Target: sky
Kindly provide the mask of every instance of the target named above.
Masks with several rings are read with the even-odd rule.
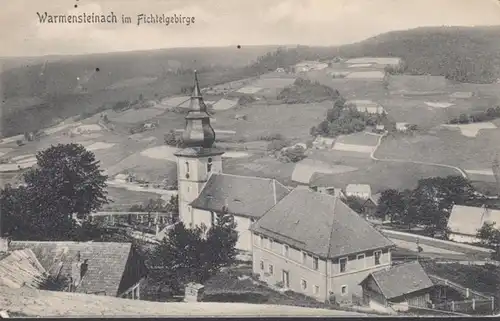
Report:
[[[0,56],[31,56],[90,53],[155,49],[159,48],[252,45],[336,45],[356,42],[387,31],[409,29],[421,26],[434,26],[453,25],[457,26],[500,25],[500,1],[496,0],[139,0],[2,0],[0,15],[0,37],[2,41]],[[132,17],[133,24],[40,24],[37,12],[57,15],[89,13],[108,13],[112,11],[119,17],[124,14]],[[189,26],[156,24],[136,26],[136,18],[139,13],[191,16],[195,17],[195,23]]]

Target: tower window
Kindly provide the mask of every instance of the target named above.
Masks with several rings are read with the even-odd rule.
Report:
[[[189,162],[185,162],[186,173],[189,173]]]
[[[208,173],[211,172],[212,166],[212,158],[208,158],[207,167],[207,171]]]

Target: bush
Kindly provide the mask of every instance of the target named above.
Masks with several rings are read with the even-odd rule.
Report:
[[[286,87],[278,94],[277,99],[282,101],[287,104],[309,103],[314,102],[319,102],[327,100],[333,100],[337,99],[340,95],[338,91],[331,88],[323,85],[318,82],[311,82],[310,80],[299,78],[297,78],[293,85]]]
[[[171,130],[169,132],[164,135],[164,140],[165,144],[169,146],[178,147],[182,146],[182,138],[180,134],[175,133],[175,131]]]
[[[305,154],[305,149],[301,146],[295,146],[291,148],[282,149],[279,157],[280,161],[287,163],[291,162],[295,163],[300,161],[307,157]]]
[[[113,111],[120,111],[127,108],[131,105],[129,101],[120,101],[116,103],[115,103],[112,108]]]
[[[284,136],[278,133],[273,133],[273,134],[262,136],[258,139],[260,140],[267,141],[281,140],[285,140]]]
[[[271,152],[278,152],[289,145],[289,142],[285,140],[274,140],[270,142],[267,147],[267,150]]]
[[[247,95],[242,95],[238,100],[238,105],[244,106],[251,103],[255,102],[256,100],[253,96]]]

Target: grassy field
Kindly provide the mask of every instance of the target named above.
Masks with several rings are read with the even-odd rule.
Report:
[[[311,185],[322,186],[332,186],[344,188],[349,184],[370,184],[373,193],[377,193],[387,189],[397,189],[399,190],[415,188],[419,179],[430,177],[440,176],[457,175],[458,173],[450,169],[432,166],[403,163],[372,162],[372,163],[356,171],[337,174],[314,174],[311,180]]]
[[[370,134],[363,132],[358,132],[360,133],[356,133],[348,135],[339,136],[336,141],[336,143],[350,144],[355,145],[374,146],[378,144],[379,136],[377,135]]]
[[[388,137],[384,138],[382,144],[376,152],[375,157],[383,159],[386,158],[393,158],[436,163],[458,166],[464,169],[490,169],[495,152],[500,152],[500,130],[497,129],[480,131],[478,135],[474,138],[469,138],[461,135],[459,131],[453,131],[445,129],[440,129],[434,133],[422,134],[400,138]]]
[[[112,187],[110,185],[107,189],[108,193],[108,197],[113,201],[106,205],[102,209],[103,211],[110,210],[121,210],[126,209],[135,204],[141,204],[148,201],[150,199],[155,199],[160,198],[160,195],[152,193],[145,192],[131,191],[125,189]]]

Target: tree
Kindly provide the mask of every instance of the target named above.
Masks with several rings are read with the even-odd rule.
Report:
[[[165,144],[171,146],[176,147],[180,147],[182,144],[182,138],[172,130],[169,131],[169,132],[164,135],[164,140]]]
[[[24,174],[25,185],[16,189],[7,188],[2,191],[2,217],[10,217],[7,221],[14,225],[6,226],[13,237],[38,240],[58,240],[71,239],[81,234],[74,218],[85,218],[89,213],[98,209],[103,205],[108,203],[106,187],[107,176],[103,175],[98,162],[92,152],[86,150],[82,145],[72,144],[58,144],[36,154],[37,162],[37,167],[31,169]],[[15,228],[22,224],[23,229]]]
[[[495,254],[496,256],[500,255],[500,229],[495,228],[496,222],[485,222],[483,226],[478,230],[476,237],[480,239],[482,244],[494,249],[495,249]]]
[[[291,162],[294,163],[298,162],[307,157],[305,154],[305,150],[302,146],[298,145],[296,145],[296,146],[288,148],[282,149],[279,156],[280,161],[287,163]]]
[[[234,262],[236,255],[236,251],[235,247],[237,239],[236,225],[232,215],[222,215],[217,218],[215,223],[208,231],[203,227],[186,228],[182,222],[177,223],[173,229],[169,232],[168,237],[164,238],[159,245],[156,246],[149,257],[151,264],[157,268],[158,273],[156,276],[158,282],[169,285],[175,291],[180,291],[185,284],[191,282],[203,283],[216,273],[221,267],[230,265]]]
[[[401,222],[402,219],[405,214],[406,206],[405,200],[403,194],[398,191],[394,189],[390,189],[382,192],[376,209],[375,216],[383,220],[389,217],[391,223],[397,221]]]

